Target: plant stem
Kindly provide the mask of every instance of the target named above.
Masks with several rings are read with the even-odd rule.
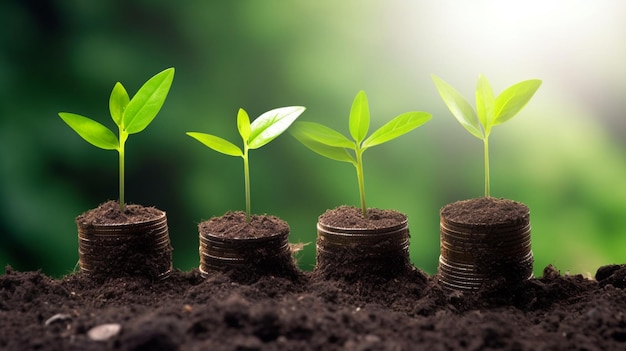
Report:
[[[120,128],[120,132],[119,137],[120,137],[119,144],[119,150],[118,148],[119,156],[119,198],[120,210],[123,211],[125,210],[125,205],[124,194],[125,190],[124,181],[124,175],[125,153],[125,143],[129,135]]]
[[[359,187],[361,204],[363,218],[367,217],[367,210],[365,198],[364,179],[362,156],[363,152],[357,142],[356,153],[356,162],[355,166],[357,171],[357,175]]]
[[[244,153],[243,157],[244,161],[245,192],[246,204],[246,219],[249,224],[251,215],[251,211],[250,188],[249,166],[248,153],[248,145],[244,142]]]
[[[482,140],[484,140],[484,148],[485,170],[485,197],[489,197],[490,195],[490,182],[489,161],[489,150],[488,137],[486,137]]]

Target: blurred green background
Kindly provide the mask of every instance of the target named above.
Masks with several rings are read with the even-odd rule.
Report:
[[[307,106],[301,120],[317,121],[346,133],[349,108],[357,91],[366,90],[372,115],[371,131],[402,112],[417,110],[433,113],[433,120],[407,135],[365,153],[365,181],[368,206],[400,210],[409,216],[412,263],[429,273],[437,272],[439,209],[447,203],[483,195],[482,143],[463,129],[444,106],[429,76],[435,73],[472,99],[478,73],[487,75],[497,94],[515,82],[536,77],[544,83],[528,106],[510,122],[494,129],[491,137],[492,195],[521,201],[530,207],[536,274],[551,262],[563,272],[593,274],[600,265],[626,262],[626,3],[622,1],[408,1],[115,1],[6,1],[0,3],[0,265],[23,270],[41,269],[54,277],[72,272],[78,258],[75,216],[117,196],[117,152],[97,149],[81,139],[56,116],[58,111],[78,112],[113,127],[108,112],[108,98],[114,83],[120,80],[132,95],[147,78],[168,67],[176,67],[175,81],[162,111],[145,132],[132,136],[127,143],[127,201],[167,211],[176,267],[186,271],[199,264],[197,223],[227,211],[245,209],[242,160],[213,152],[183,134],[188,131],[215,133],[239,144],[236,123],[237,108],[244,107],[253,118],[272,108],[290,105]],[[341,204],[359,205],[354,167],[317,156],[286,134],[261,149],[251,151],[252,211],[280,216],[291,225],[291,241],[310,243],[299,256],[301,268],[311,270],[314,264],[317,216]]]

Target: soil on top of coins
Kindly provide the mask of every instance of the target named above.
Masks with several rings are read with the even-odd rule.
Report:
[[[601,266],[594,277],[562,275],[552,266],[546,267],[542,277],[531,279],[513,291],[463,293],[441,290],[435,276],[426,276],[418,270],[388,281],[360,281],[347,283],[339,280],[322,281],[310,278],[310,272],[295,280],[266,276],[250,284],[240,284],[219,273],[203,279],[197,270],[186,272],[174,271],[168,279],[157,281],[139,277],[129,278],[95,279],[82,273],[74,273],[57,280],[38,272],[18,272],[8,266],[0,281],[0,350],[418,350],[626,350],[626,265]],[[416,279],[416,275],[424,276],[426,280]]]
[[[110,200],[100,205],[96,208],[88,211],[78,216],[76,220],[86,226],[95,225],[110,225],[133,224],[140,223],[156,219],[163,215],[163,212],[153,207],[146,207],[136,204],[127,204],[122,211],[117,201]]]

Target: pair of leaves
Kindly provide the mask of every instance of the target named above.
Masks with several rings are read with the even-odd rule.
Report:
[[[169,68],[155,75],[146,82],[131,99],[122,84],[117,82],[112,90],[109,101],[109,106],[111,117],[120,130],[120,141],[111,130],[98,122],[78,114],[62,112],[58,114],[75,132],[88,142],[97,147],[108,150],[119,150],[121,142],[127,135],[141,132],[152,122],[160,110],[167,96],[174,77],[175,68]]]
[[[248,115],[244,109],[239,109],[237,117],[237,125],[239,133],[243,139],[245,149],[256,149],[265,145],[280,135],[304,112],[305,107],[297,106],[290,106],[273,109],[264,113],[251,123]],[[222,138],[210,134],[194,132],[189,132],[186,134],[197,140],[206,146],[216,151],[227,155],[244,157],[244,151],[234,144]]]
[[[297,122],[291,130],[292,135],[303,144],[313,151],[328,158],[357,165],[357,160],[348,150],[362,152],[367,149],[394,139],[420,126],[429,120],[433,116],[424,112],[406,112],[394,118],[367,137],[370,123],[370,115],[367,97],[364,91],[360,91],[356,96],[351,107],[349,119],[349,129],[352,140],[340,133],[330,128],[315,122]]]
[[[476,112],[469,103],[457,90],[437,76],[433,75],[431,76],[442,98],[449,109],[462,126],[473,135],[484,141],[489,135],[493,126],[498,125],[507,121],[513,117],[526,105],[541,85],[541,80],[527,80],[513,85],[506,89],[496,98],[488,81],[484,75],[480,75],[478,81],[476,91]]]

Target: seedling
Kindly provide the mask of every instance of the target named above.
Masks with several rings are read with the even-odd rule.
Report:
[[[141,132],[151,123],[161,108],[166,98],[173,80],[175,69],[169,68],[155,75],[144,84],[131,99],[120,81],[116,83],[110,95],[109,106],[111,116],[119,131],[119,138],[109,129],[103,125],[89,118],[73,113],[60,112],[59,116],[79,135],[88,142],[99,148],[107,150],[117,150],[119,154],[119,202],[121,211],[125,210],[124,191],[124,167],[125,143],[129,135]]]
[[[194,132],[185,133],[211,149],[226,155],[242,157],[244,162],[244,173],[247,221],[249,222],[251,213],[249,165],[248,150],[260,148],[265,145],[280,135],[304,112],[305,107],[297,106],[289,106],[275,109],[265,112],[251,123],[247,112],[243,109],[239,109],[237,117],[237,125],[239,133],[243,140],[243,149],[222,138],[209,134]]]
[[[476,91],[476,112],[466,99],[454,88],[437,76],[431,76],[444,102],[455,117],[467,131],[484,142],[485,178],[485,196],[490,197],[489,154],[489,145],[488,140],[492,127],[506,122],[518,113],[529,101],[541,85],[541,80],[526,80],[513,85],[502,92],[498,97],[494,97],[493,91],[485,75],[479,75]]]
[[[386,142],[396,138],[420,126],[429,120],[432,116],[425,112],[406,112],[394,118],[366,138],[369,129],[370,115],[367,97],[364,91],[360,91],[356,96],[351,107],[349,118],[349,130],[353,140],[330,128],[314,122],[299,122],[295,124],[291,131],[294,137],[311,150],[328,158],[353,164],[356,169],[360,194],[362,213],[366,218],[367,212],[364,187],[363,164],[362,156],[365,150],[369,148]]]

